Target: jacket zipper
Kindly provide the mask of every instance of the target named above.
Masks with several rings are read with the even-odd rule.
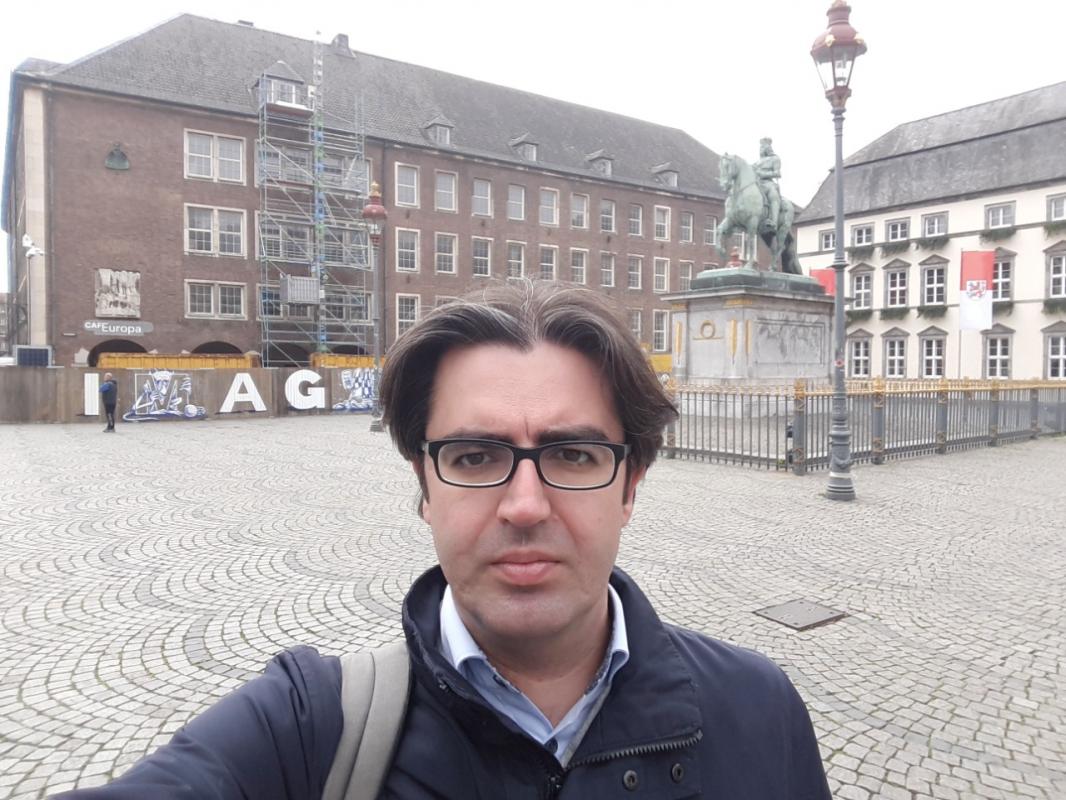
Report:
[[[577,767],[592,764],[600,763],[619,758],[626,758],[654,754],[659,754],[689,747],[701,741],[703,735],[701,729],[697,729],[694,733],[686,737],[662,741],[652,744],[628,748],[591,755],[567,765],[564,772],[568,773]]]

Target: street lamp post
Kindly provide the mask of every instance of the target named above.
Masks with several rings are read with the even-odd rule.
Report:
[[[829,499],[846,501],[855,500],[854,482],[850,471],[851,460],[849,420],[844,372],[845,364],[844,274],[846,263],[844,252],[844,205],[842,140],[845,105],[851,93],[849,86],[855,59],[867,51],[865,42],[850,24],[849,19],[851,9],[845,0],[834,0],[827,13],[829,28],[815,39],[811,52],[832,110],[835,134],[835,201],[834,206],[835,242],[833,267],[835,276],[833,390],[830,435],[830,468],[827,495]]]
[[[387,217],[387,211],[382,205],[379,185],[374,181],[370,187],[369,197],[362,211],[362,216],[367,226],[370,243],[369,254],[373,283],[374,362],[375,374],[373,388],[373,403],[370,430],[374,432],[382,432],[380,397],[380,379],[382,366],[384,329],[383,309],[385,289],[384,284],[384,272],[380,259],[380,246],[382,233]]]

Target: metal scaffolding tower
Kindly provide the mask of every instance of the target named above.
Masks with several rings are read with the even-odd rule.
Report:
[[[373,351],[374,337],[371,287],[371,264],[367,231],[361,212],[369,189],[364,135],[359,104],[355,103],[351,119],[327,111],[321,43],[315,42],[312,81],[308,85],[291,67],[279,61],[259,79],[259,129],[256,151],[256,174],[260,192],[257,253],[261,266],[261,283],[257,294],[262,332],[264,366],[307,366],[313,353],[368,355]]]

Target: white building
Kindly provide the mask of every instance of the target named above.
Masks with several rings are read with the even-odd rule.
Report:
[[[848,373],[849,377],[1066,379],[1066,81],[1032,91],[900,125],[847,159],[844,165],[848,316]],[[995,250],[993,327],[983,331],[959,331],[960,253],[971,250]],[[798,250],[805,271],[832,265],[834,241],[834,178],[831,173],[801,215],[798,224]]]

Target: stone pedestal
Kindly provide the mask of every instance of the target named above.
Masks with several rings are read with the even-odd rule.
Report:
[[[665,297],[672,304],[673,340],[673,378],[679,383],[702,382],[775,385],[790,384],[797,379],[823,380],[829,377],[832,343],[832,320],[833,300],[813,278],[741,268],[702,271],[692,282],[690,291]]]

